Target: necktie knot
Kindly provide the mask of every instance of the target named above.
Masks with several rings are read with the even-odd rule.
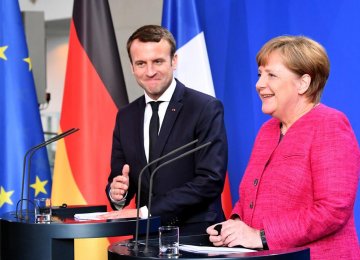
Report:
[[[160,104],[162,101],[152,101],[150,102],[149,102],[151,106],[153,112],[157,112]]]

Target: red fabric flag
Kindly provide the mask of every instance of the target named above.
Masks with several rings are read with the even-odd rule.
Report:
[[[80,132],[58,142],[53,180],[52,198],[55,206],[64,203],[71,205],[108,205],[108,209],[110,209],[105,193],[105,188],[110,170],[110,160],[112,140],[112,135],[116,114],[119,108],[128,103],[126,89],[110,11],[108,0],[75,0],[70,30],[69,47],[63,100],[60,124],[60,132],[73,127],[79,128]],[[86,247],[80,239],[75,242],[75,259],[107,259],[107,247],[109,243],[107,239],[90,239],[95,245],[90,247],[88,238]]]
[[[229,177],[227,173],[226,176],[224,185],[224,189],[222,193],[221,199],[222,203],[222,207],[226,218],[228,219],[230,217],[232,210],[232,200],[230,186]]]

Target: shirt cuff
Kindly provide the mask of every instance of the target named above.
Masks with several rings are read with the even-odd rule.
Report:
[[[147,219],[149,215],[149,212],[147,206],[142,206],[144,207],[139,208],[139,217],[142,219]]]
[[[126,201],[127,191],[125,194],[122,200],[118,201],[114,200],[111,196],[111,188],[109,192],[109,197],[111,201],[114,205],[117,210],[121,210],[124,206]]]

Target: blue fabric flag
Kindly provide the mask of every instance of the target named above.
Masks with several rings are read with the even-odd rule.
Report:
[[[171,1],[165,0],[163,4],[163,8],[162,25],[169,29],[175,38],[177,42],[177,47],[180,48],[201,32],[201,28],[199,24],[197,13],[196,2],[192,0],[188,1]]]
[[[34,83],[31,64],[27,48],[22,20],[18,2],[14,0],[2,0],[0,4],[0,15],[1,19],[0,28],[0,141],[0,214],[10,211],[14,211],[21,196],[22,173],[24,156],[29,149],[44,141],[44,136],[42,128]],[[31,175],[29,187],[30,199],[37,197],[49,197],[51,193],[51,179],[50,168],[46,148],[42,148],[33,155],[31,166]],[[26,197],[28,191],[26,186],[25,188],[24,197]]]
[[[203,27],[199,20],[197,2],[196,0],[189,0],[185,1],[177,0],[164,0],[163,5],[163,10],[162,25],[172,32],[177,43],[177,53],[179,57],[175,76],[187,86],[210,95],[215,96],[215,92],[209,60]],[[232,207],[230,188],[228,178],[225,179],[224,191],[222,194],[222,205],[226,216],[230,215]]]
[[[162,24],[172,32],[177,43],[177,53],[180,58],[178,60],[177,69],[175,72],[175,76],[187,86],[194,89],[210,95],[215,96],[215,93],[211,73],[205,40],[204,34],[198,19],[196,1],[194,0],[183,1],[171,0],[165,0],[163,4],[163,13]]]

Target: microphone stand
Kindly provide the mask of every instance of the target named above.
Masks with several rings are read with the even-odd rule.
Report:
[[[133,250],[136,251],[138,251],[138,242],[139,224],[139,218],[140,200],[141,184],[142,176],[145,170],[146,169],[150,166],[161,160],[162,160],[173,154],[178,152],[198,142],[198,139],[196,139],[166,154],[154,160],[149,163],[143,168],[139,174],[138,188],[137,197],[137,212],[136,225],[135,238],[135,242]]]
[[[168,164],[179,159],[197,151],[211,144],[211,141],[210,141],[206,143],[188,151],[178,156],[163,163],[154,169],[155,170],[151,173],[149,185],[149,193],[148,198],[149,196],[148,209],[148,213],[147,224],[146,233],[145,246],[144,253],[149,253],[148,245],[149,231],[149,221],[151,209],[152,190],[153,182],[153,178],[155,174],[159,169]]]
[[[29,191],[30,178],[31,160],[33,155],[36,151],[45,146],[46,146],[51,143],[59,140],[79,130],[78,128],[72,128],[62,133],[51,138],[46,141],[35,146],[29,149],[24,156],[23,167],[22,185],[20,203],[20,208],[19,219],[23,219],[22,212],[23,208],[24,192],[25,177],[26,171],[26,164],[28,155],[30,154],[28,161],[28,179],[27,183],[28,185],[27,196],[26,213],[25,220],[29,219],[28,211],[29,203],[29,196],[30,198]],[[16,212],[16,217],[18,217],[17,213],[17,209]]]

